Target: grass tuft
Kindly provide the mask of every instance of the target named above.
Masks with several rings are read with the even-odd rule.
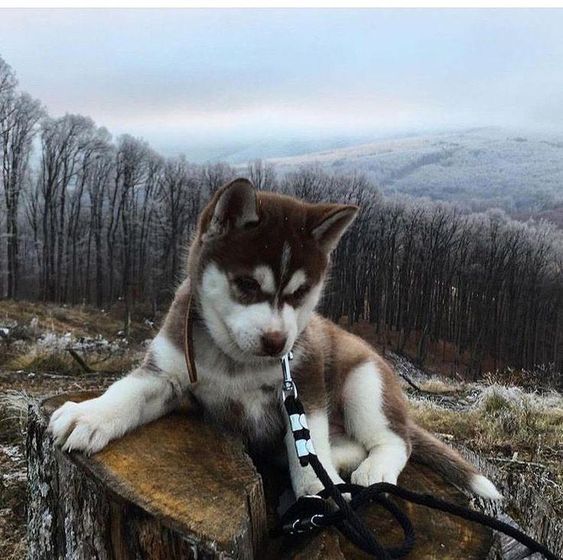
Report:
[[[29,353],[17,356],[13,358],[5,365],[6,369],[19,371],[18,370],[29,372],[41,372],[63,374],[70,374],[77,371],[77,367],[68,353],[60,351],[50,351],[34,348]]]
[[[20,444],[25,437],[27,421],[28,408],[33,400],[28,394],[22,391],[17,391],[9,390],[0,395],[0,443],[7,444]]]

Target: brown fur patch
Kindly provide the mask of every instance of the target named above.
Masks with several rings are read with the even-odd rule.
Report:
[[[307,410],[327,406],[335,424],[341,423],[342,407],[342,392],[345,381],[350,372],[363,363],[371,361],[376,365],[382,377],[384,401],[384,411],[391,429],[409,445],[409,437],[407,401],[403,394],[396,376],[389,364],[367,343],[358,337],[342,329],[327,319],[314,315],[303,335],[300,343],[306,348],[307,359],[299,366],[296,378],[300,394]],[[320,391],[327,392],[325,397],[318,396]]]
[[[259,223],[250,229],[232,230],[229,234],[206,242],[201,255],[201,268],[212,260],[221,268],[234,274],[251,274],[257,265],[267,265],[272,271],[278,287],[283,289],[291,277],[292,273],[299,269],[303,269],[310,283],[315,284],[320,281],[327,266],[327,257],[308,230],[309,206],[292,199],[271,193],[259,193],[258,200]],[[286,242],[291,251],[286,274],[282,277],[282,255]]]
[[[310,204],[291,197],[270,192],[256,191],[256,207],[259,220],[257,224],[244,228],[231,228],[224,234],[206,239],[205,234],[210,226],[217,203],[226,190],[246,181],[237,180],[219,190],[202,213],[198,225],[196,237],[191,247],[188,267],[190,275],[197,284],[206,265],[213,260],[221,269],[235,275],[250,275],[257,265],[270,266],[280,293],[295,271],[300,269],[304,271],[310,286],[320,282],[324,276],[328,265],[328,256],[317,239],[313,235],[314,228],[339,210],[355,208],[350,206],[335,204]],[[284,247],[289,247],[289,259],[283,259]]]

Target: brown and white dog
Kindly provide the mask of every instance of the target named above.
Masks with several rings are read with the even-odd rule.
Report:
[[[161,331],[151,343],[142,366],[112,385],[101,397],[81,403],[66,402],[51,418],[50,429],[62,449],[95,453],[112,440],[171,411],[188,391],[211,420],[241,435],[251,448],[285,443],[293,488],[297,496],[319,492],[321,484],[310,468],[300,467],[280,403],[281,383],[280,356],[293,349],[292,371],[307,414],[311,436],[319,458],[335,483],[350,472],[352,482],[365,486],[382,481],[395,483],[410,456],[433,467],[452,483],[488,498],[501,498],[494,485],[452,450],[410,420],[405,399],[393,370],[368,344],[315,313],[327,273],[330,254],[358,210],[353,206],[333,204],[311,204],[286,196],[255,190],[248,180],[239,179],[221,188],[202,212],[188,258],[188,279],[179,287]],[[183,329],[190,292],[196,315],[192,331],[199,380],[190,386],[183,350]]]

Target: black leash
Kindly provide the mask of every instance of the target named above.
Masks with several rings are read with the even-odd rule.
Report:
[[[310,464],[325,489],[315,496],[300,497],[285,513],[281,518],[279,527],[273,531],[273,536],[293,535],[331,526],[335,527],[360,549],[380,560],[402,559],[413,550],[416,541],[415,530],[409,518],[387,495],[391,494],[407,501],[446,513],[483,525],[500,532],[516,540],[528,548],[531,553],[540,553],[548,560],[562,560],[543,545],[516,528],[495,518],[469,508],[445,501],[428,494],[415,492],[389,483],[379,483],[366,487],[353,484],[334,484],[315,453],[302,404],[297,396],[297,389],[291,375],[289,361],[293,358],[290,353],[282,358],[284,404],[293,434],[297,454],[302,468]],[[403,542],[397,547],[385,548],[379,543],[376,536],[355,510],[370,503],[378,504],[388,511],[403,530]],[[342,495],[347,493],[353,497],[349,503]],[[329,498],[334,499],[337,509],[329,502]]]

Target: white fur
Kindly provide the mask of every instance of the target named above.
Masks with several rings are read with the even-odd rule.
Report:
[[[306,279],[306,275],[301,268],[293,273],[291,278],[285,287],[282,293],[285,295],[289,295],[292,294],[305,283]]]
[[[501,500],[502,496],[493,483],[483,475],[476,474],[472,478],[470,482],[470,487],[472,491],[481,496],[488,499],[495,500]]]
[[[387,482],[395,484],[400,473],[408,461],[408,452],[406,442],[391,430],[383,409],[383,385],[381,376],[375,364],[367,361],[350,372],[343,389],[343,407],[345,424],[347,433],[364,445],[369,454],[352,474],[351,479],[354,483],[366,486],[379,482]]]
[[[180,394],[186,389],[189,380],[185,356],[183,352],[179,350],[175,344],[171,342],[163,332],[160,332],[152,341],[150,347],[155,364],[164,374],[174,387],[177,393]]]
[[[367,456],[367,452],[364,446],[357,441],[353,439],[346,434],[339,434],[330,438],[332,462],[339,473],[347,475],[356,469]]]
[[[282,279],[286,276],[289,266],[291,258],[291,247],[287,241],[286,241],[283,246],[280,264],[280,270]]]
[[[201,311],[206,324],[216,344],[232,358],[239,362],[245,362],[249,356],[262,356],[262,335],[267,332],[276,331],[282,332],[288,338],[281,355],[292,348],[299,333],[305,328],[318,301],[322,287],[320,284],[312,289],[300,307],[296,309],[285,303],[281,310],[267,302],[244,305],[233,299],[231,295],[228,277],[214,262],[206,267],[203,274],[200,292],[201,298]],[[267,267],[256,267],[264,272]]]
[[[254,368],[238,372],[234,376],[224,369],[216,369],[212,371],[205,369],[199,369],[200,376],[197,384],[192,387],[193,393],[205,406],[211,413],[221,416],[229,402],[235,401],[243,407],[247,419],[251,424],[249,428],[258,440],[266,440],[273,427],[267,423],[267,407],[272,404],[268,394],[261,389],[264,384],[279,385],[279,364],[270,363],[261,368]]]
[[[253,275],[255,279],[260,285],[262,291],[267,294],[273,295],[276,291],[276,286],[273,273],[270,267],[263,265],[255,267]]]
[[[311,437],[315,451],[320,461],[326,470],[332,481],[338,484],[343,482],[333,464],[331,453],[331,447],[329,437],[329,425],[327,412],[323,410],[317,410],[307,415],[307,420]],[[286,433],[285,440],[287,450],[291,481],[294,492],[297,497],[312,494],[316,494],[323,489],[323,485],[317,477],[310,466],[302,467],[299,462],[295,448],[293,435],[288,425]]]
[[[68,402],[54,412],[50,420],[49,429],[53,435],[56,443],[66,451],[79,450],[88,454],[96,452],[106,446],[108,442],[123,435],[132,429],[157,418],[169,411],[175,404],[173,387],[165,378],[137,371],[116,382],[100,397],[79,403]]]
[[[279,399],[281,372],[279,358],[267,359],[263,358],[245,361],[236,365],[236,371],[233,371],[230,359],[218,351],[214,341],[206,329],[194,328],[194,336],[195,358],[198,371],[198,382],[190,388],[199,401],[213,414],[220,416],[230,401],[235,400],[241,405],[251,421],[250,428],[258,440],[266,439],[270,435],[273,427],[270,422],[272,414],[280,413],[278,409],[271,411],[271,401],[262,389],[262,385],[271,385],[275,390]],[[297,348],[294,352],[293,364],[297,367],[301,360],[301,353]]]
[[[301,305],[295,309],[297,325],[297,332],[301,333],[305,328],[309,322],[312,314],[319,301],[322,291],[323,284],[320,281],[317,285],[313,286],[304,299]]]

